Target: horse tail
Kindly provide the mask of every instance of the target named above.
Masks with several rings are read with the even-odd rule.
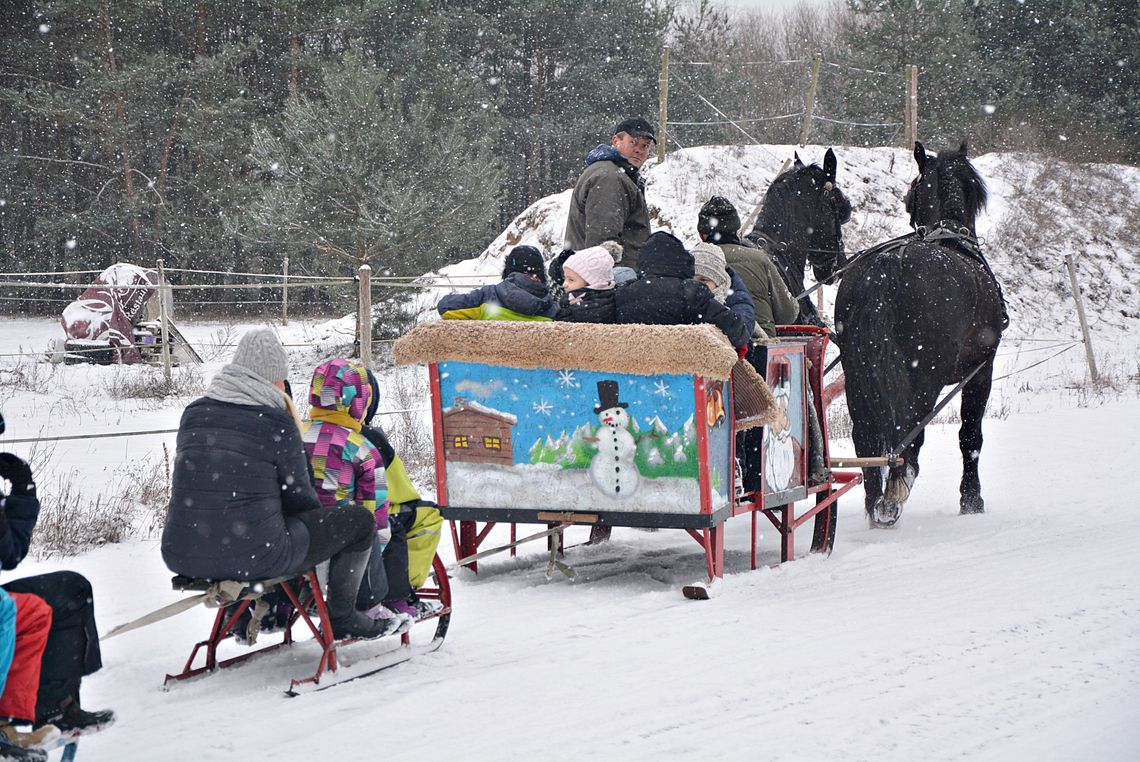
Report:
[[[871,425],[878,439],[878,456],[889,453],[907,432],[903,431],[905,410],[912,405],[910,379],[905,359],[899,345],[899,302],[902,277],[902,250],[877,254],[859,274],[861,293],[851,300],[851,306],[842,329],[842,350],[849,403],[859,406],[862,419]]]

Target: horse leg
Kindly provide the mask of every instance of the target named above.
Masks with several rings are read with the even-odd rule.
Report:
[[[960,487],[960,513],[965,515],[984,512],[984,502],[981,495],[979,472],[979,460],[983,442],[982,421],[992,386],[993,357],[988,362],[965,387],[962,393],[961,414],[962,422],[959,433],[959,440],[963,463],[963,472]]]
[[[873,509],[882,500],[883,486],[880,468],[863,468],[863,484],[865,496],[865,510],[869,519],[873,516]],[[871,428],[853,422],[852,438],[854,443],[857,455],[861,457],[870,457],[882,455],[880,439],[876,433],[867,429]]]
[[[898,453],[903,462],[889,469],[883,500],[876,507],[871,519],[881,526],[891,526],[897,523],[919,472],[919,454],[925,440],[925,430],[919,430],[912,442]],[[911,396],[908,401],[896,400],[901,409],[901,418],[895,435],[900,440],[912,432],[935,405],[940,387],[921,383],[916,379],[912,379],[910,384]]]
[[[918,434],[913,442],[900,453],[903,463],[890,469],[885,495],[888,500],[898,504],[900,508],[908,499],[910,493],[919,471],[919,452],[924,441],[924,431]]]

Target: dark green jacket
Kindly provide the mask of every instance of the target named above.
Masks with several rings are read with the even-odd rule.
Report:
[[[587,158],[587,166],[578,180],[572,196],[565,233],[568,248],[575,250],[597,245],[607,240],[617,241],[623,247],[623,255],[619,265],[638,270],[638,253],[649,235],[650,221],[644,194],[636,171],[610,146],[599,145]]]
[[[753,298],[756,324],[770,337],[775,337],[775,325],[793,324],[799,314],[799,308],[789,291],[775,265],[764,251],[738,243],[720,243],[727,265],[736,271]]]

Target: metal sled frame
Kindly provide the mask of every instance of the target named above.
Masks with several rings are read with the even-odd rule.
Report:
[[[311,676],[292,679],[287,693],[294,696],[299,688],[320,686],[322,680],[338,672],[338,648],[358,642],[352,639],[334,640],[328,610],[315,570],[311,570],[294,579],[247,583],[238,602],[219,608],[207,638],[195,644],[181,672],[166,675],[163,687],[168,688],[173,682],[185,680],[235,665],[294,643],[294,626],[303,621],[321,649],[315,673]],[[230,636],[241,615],[263,595],[275,587],[279,588],[293,604],[294,610],[287,623],[282,640],[226,659],[218,659],[217,651],[221,643]],[[437,620],[436,630],[430,650],[438,649],[446,635],[451,615],[451,596],[449,579],[441,560],[436,555],[432,564],[434,587],[423,587],[416,592],[420,599],[441,602],[440,612],[417,621],[417,625],[433,619]],[[198,591],[208,589],[210,581],[194,580],[175,589],[186,591]],[[401,634],[401,649],[411,649],[410,632]],[[204,652],[204,665],[193,666],[200,652]],[[349,680],[372,672],[350,675]],[[307,582],[302,591],[297,579]],[[310,603],[317,611],[309,612]]]
[[[431,362],[429,368],[438,499],[442,515],[449,521],[457,559],[475,555],[497,523],[510,522],[512,544],[516,538],[515,523],[578,524],[684,529],[705,551],[708,580],[724,577],[724,522],[733,515],[752,514],[750,569],[757,569],[758,514],[763,514],[779,533],[781,562],[795,560],[794,531],[813,518],[815,523],[811,552],[829,554],[834,546],[838,499],[863,481],[860,471],[831,471],[824,483],[808,487],[800,486],[783,493],[761,495],[753,491],[735,497],[730,505],[713,512],[708,499],[708,468],[700,468],[702,504],[698,514],[685,514],[630,512],[550,511],[505,508],[489,509],[448,505],[444,446],[439,366]],[[825,414],[829,401],[842,392],[842,382],[824,387],[824,359],[828,342],[828,330],[812,326],[780,326],[779,336],[802,342],[805,360],[810,361],[810,371],[805,373],[823,433],[824,462],[831,463]],[[704,427],[697,427],[697,454],[702,465],[708,462],[709,444]],[[695,410],[706,409],[706,379],[698,377],[694,381]],[[813,496],[816,503],[797,515],[796,502]],[[735,461],[735,438],[731,438],[731,458]],[[477,573],[477,560],[465,565]]]

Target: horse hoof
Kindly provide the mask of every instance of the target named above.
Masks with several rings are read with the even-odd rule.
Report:
[[[962,500],[960,507],[960,515],[971,515],[984,513],[984,503],[980,498],[976,500]]]
[[[893,527],[901,517],[902,507],[902,503],[888,502],[884,500],[879,500],[868,514],[868,516],[871,528],[884,528]]]

